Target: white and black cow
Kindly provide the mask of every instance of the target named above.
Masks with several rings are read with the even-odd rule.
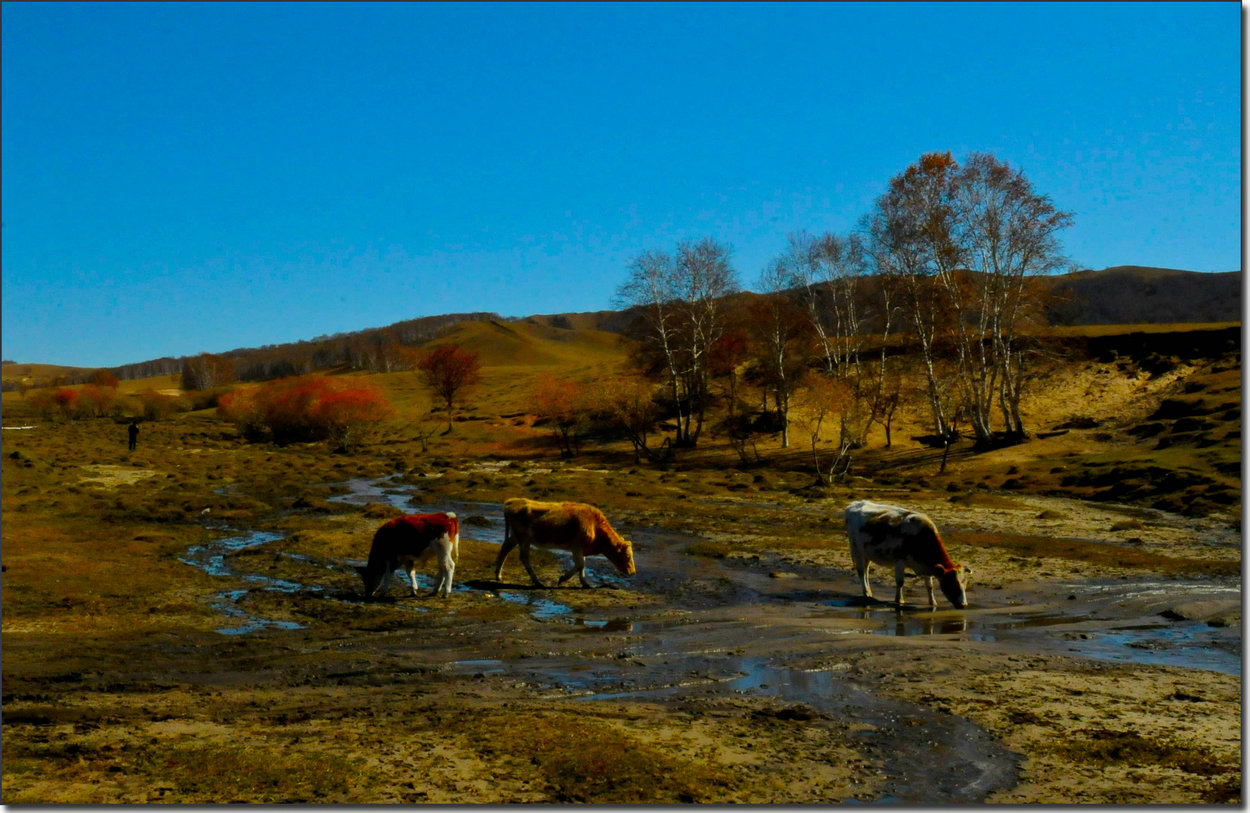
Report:
[[[866,599],[873,597],[868,579],[869,566],[873,563],[894,568],[896,588],[895,604],[902,606],[905,569],[925,578],[930,606],[937,607],[933,589],[933,578],[937,578],[942,591],[956,608],[967,607],[966,581],[970,571],[965,567],[952,562],[931,519],[924,514],[898,507],[859,500],[848,505],[845,510],[845,518],[852,559]]]

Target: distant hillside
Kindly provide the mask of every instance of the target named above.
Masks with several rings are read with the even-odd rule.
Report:
[[[1051,324],[1059,325],[1161,324],[1241,321],[1242,272],[1207,273],[1135,266],[1120,266],[1098,271],[1082,271],[1050,278],[1052,291],[1059,299],[1048,311]]]
[[[490,313],[451,314],[407,320],[390,326],[320,337],[311,340],[259,348],[231,350],[217,355],[234,363],[239,380],[259,380],[329,368],[387,371],[396,362],[395,349],[417,346],[446,335],[502,359],[510,354],[514,360],[492,363],[549,363],[550,344],[532,358],[524,354],[538,351],[531,328],[542,330],[542,338],[573,342],[575,334],[588,332],[600,335],[576,338],[606,347],[609,334],[626,334],[641,314],[637,309],[534,315],[518,319]],[[1047,311],[1049,322],[1056,326],[1241,322],[1242,272],[1208,273],[1135,266],[1120,266],[1097,271],[1088,270],[1045,278],[1056,298]],[[166,357],[111,369],[121,380],[180,374],[187,357]],[[872,330],[876,299],[873,276],[862,279],[858,296],[863,300],[866,329]],[[35,373],[36,385],[46,385],[55,375],[70,384],[88,380],[93,371],[64,367],[51,375]],[[49,366],[4,363],[4,388],[16,388],[19,378],[31,377],[30,369]],[[517,330],[522,322],[530,328]]]
[[[497,319],[461,323],[451,328],[439,337],[479,354],[483,366],[510,366],[517,365],[536,366],[563,365],[572,362],[588,365],[618,362],[622,353],[622,345],[627,341],[620,334],[589,328],[567,328],[552,326],[545,317],[533,317],[522,320],[504,321]]]

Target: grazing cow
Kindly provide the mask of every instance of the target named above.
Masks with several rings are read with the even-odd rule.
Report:
[[[590,505],[571,502],[542,502],[521,498],[510,498],[504,503],[505,538],[495,563],[495,579],[500,580],[505,559],[514,547],[520,546],[520,558],[533,583],[540,587],[545,587],[532,568],[529,556],[531,544],[544,548],[567,550],[573,554],[574,566],[559,578],[560,585],[577,573],[582,587],[591,587],[586,577],[585,562],[587,556],[602,555],[609,559],[624,576],[635,575],[632,544],[614,531],[601,511]]]
[[[459,523],[454,512],[408,515],[395,518],[383,524],[374,535],[367,565],[357,569],[363,579],[366,598],[387,593],[392,572],[399,567],[404,567],[410,580],[413,596],[417,595],[416,565],[433,553],[438,555],[439,577],[433,593],[448,596],[451,590],[455,564],[458,559]]]
[[[936,608],[932,578],[937,577],[941,590],[956,608],[967,607],[965,587],[968,569],[951,561],[932,520],[927,515],[902,508],[861,500],[850,503],[844,511],[852,559],[861,583],[864,597],[872,598],[868,577],[870,563],[894,567],[896,587],[895,604],[902,606],[904,574],[906,568],[925,578],[930,606]]]

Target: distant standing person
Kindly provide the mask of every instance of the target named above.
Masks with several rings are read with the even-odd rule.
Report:
[[[129,442],[128,447],[131,451],[135,450],[137,444],[137,440],[139,432],[139,428],[136,421],[132,420],[128,428],[128,436]]]

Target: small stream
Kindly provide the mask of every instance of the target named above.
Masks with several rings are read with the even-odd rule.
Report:
[[[303,628],[299,623],[267,619],[247,613],[239,606],[244,597],[254,589],[291,593],[309,588],[300,584],[239,571],[229,565],[227,560],[232,554],[251,548],[255,548],[283,538],[282,534],[263,531],[253,531],[224,537],[205,544],[190,547],[179,561],[200,569],[209,575],[242,581],[250,586],[245,588],[228,590],[216,594],[209,599],[211,605],[225,616],[238,622],[235,626],[217,628],[217,632],[228,635],[242,635],[269,629],[293,630]]]
[[[1175,584],[1064,585],[1064,589],[1097,594],[1099,603],[1073,611],[1053,598],[1036,605],[1014,606],[1006,596],[974,594],[970,609],[903,607],[862,599],[853,574],[813,566],[778,575],[788,567],[777,559],[715,559],[685,554],[692,539],[654,528],[633,528],[638,575],[626,583],[604,560],[592,559],[593,579],[665,597],[664,605],[638,617],[578,611],[558,600],[561,591],[496,590],[493,595],[525,606],[533,619],[589,635],[618,635],[626,645],[616,659],[553,655],[505,661],[482,657],[453,662],[450,668],[463,675],[502,675],[553,689],[558,696],[581,702],[716,697],[731,693],[774,698],[838,719],[854,719],[867,725],[855,734],[863,752],[876,755],[889,778],[877,801],[972,803],[1016,782],[1019,760],[983,730],[968,721],[921,706],[885,699],[851,682],[836,666],[815,672],[785,665],[797,652],[812,652],[827,635],[937,636],[1002,645],[1021,651],[1070,655],[1129,663],[1175,665],[1240,675],[1241,630],[1216,628],[1193,622],[1165,622],[1156,615],[1126,617],[1102,612],[1137,597],[1182,589]],[[251,591],[320,592],[326,600],[341,600],[318,588],[240,570],[233,555],[283,538],[282,534],[260,530],[234,533],[188,550],[180,561],[233,583],[208,600],[232,625],[216,630],[224,636],[301,628],[296,623],[257,617],[240,605]],[[357,479],[325,485],[346,488],[329,501],[353,504],[382,503],[408,513],[455,510],[466,537],[498,544],[504,535],[501,505],[466,501],[422,502],[417,489],[388,479]],[[1240,596],[1238,589],[1192,584],[1196,596],[1226,600]],[[429,607],[399,600],[395,605],[426,613]],[[460,582],[456,593],[478,589]],[[328,563],[333,570],[359,563]]]
[[[1036,649],[1118,662],[1180,666],[1236,674],[1241,674],[1241,632],[1213,627],[1199,622],[1165,621],[1155,616],[1125,619],[1116,626],[1052,605],[1041,609],[981,604],[979,594],[968,611],[908,607],[901,610],[883,602],[868,602],[859,597],[851,574],[819,572],[780,581],[770,575],[770,563],[735,562],[687,555],[682,551],[691,540],[656,529],[634,529],[639,575],[626,582],[603,560],[592,558],[588,569],[597,583],[623,586],[668,597],[677,606],[691,585],[715,585],[715,603],[727,605],[781,605],[838,623],[837,633],[903,636],[928,635],[957,636],[964,640],[1028,645]],[[225,616],[239,622],[218,632],[235,635],[271,629],[299,629],[300,624],[251,616],[239,607],[239,599],[254,589],[283,592],[317,588],[234,570],[229,561],[231,554],[280,539],[283,535],[262,530],[235,534],[189,549],[181,560],[212,575],[244,582],[248,587],[220,592],[209,600]],[[350,504],[387,504],[407,513],[455,510],[461,521],[464,536],[499,545],[504,535],[501,504],[469,501],[422,502],[416,487],[396,482],[394,478],[354,478],[324,486],[345,488],[328,501]],[[647,625],[644,618],[600,617],[574,611],[550,595],[528,591],[500,590],[491,592],[506,601],[526,605],[535,620],[565,624],[593,632],[642,632]],[[1178,590],[1177,584],[1106,587],[1108,604],[1129,595]],[[1235,588],[1202,587],[1203,594],[1240,597]],[[472,590],[461,582],[454,587],[457,592]]]

